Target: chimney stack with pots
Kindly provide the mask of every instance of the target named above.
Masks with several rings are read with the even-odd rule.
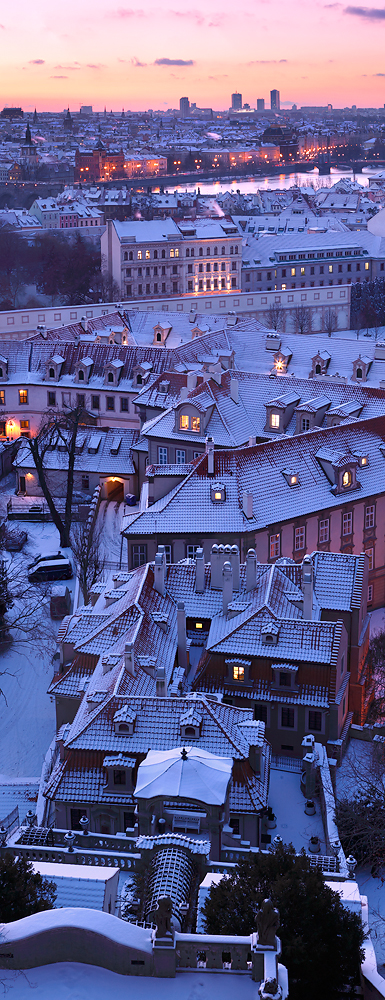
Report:
[[[233,595],[233,575],[231,563],[229,561],[225,561],[223,565],[222,575],[223,583],[223,613],[227,615],[228,605],[231,603]]]
[[[196,565],[195,578],[196,592],[200,594],[204,593],[205,583],[205,562],[204,557],[203,548],[199,547],[196,552]]]

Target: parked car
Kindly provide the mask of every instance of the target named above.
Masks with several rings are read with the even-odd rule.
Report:
[[[53,619],[63,619],[70,612],[71,606],[71,595],[67,585],[57,585],[52,587],[50,602],[50,614]]]
[[[4,548],[9,552],[17,552],[21,551],[24,545],[28,538],[28,534],[24,531],[12,530],[8,528],[5,534],[4,544]]]
[[[125,497],[125,504],[129,506],[136,506],[137,502],[137,497],[133,494],[126,494]]]
[[[49,560],[45,559],[37,563],[35,567],[28,572],[28,577],[29,581],[35,583],[52,580],[65,579],[70,579],[73,575],[72,565],[68,559],[62,558]]]
[[[37,563],[45,561],[60,559],[65,559],[66,557],[59,551],[57,552],[51,553],[44,555],[40,553],[36,555],[35,559],[28,566],[28,570],[33,569]]]

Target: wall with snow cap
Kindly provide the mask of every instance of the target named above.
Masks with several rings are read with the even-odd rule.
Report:
[[[17,921],[2,925],[0,933],[0,967],[7,969],[27,969],[59,962],[76,962],[101,967],[123,975],[153,975],[153,952],[150,929],[127,923],[108,913],[81,907],[69,907],[41,912]]]

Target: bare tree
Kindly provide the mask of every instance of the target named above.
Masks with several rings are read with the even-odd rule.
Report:
[[[333,332],[337,330],[338,321],[337,314],[336,310],[331,307],[327,307],[324,313],[323,320],[323,327],[325,334],[326,332],[330,338]]]
[[[383,742],[373,742],[365,744],[368,752],[364,755],[353,747],[350,753],[349,762],[345,762],[344,795],[339,798],[336,804],[336,819],[341,842],[346,854],[352,854],[360,864],[364,863],[372,865],[372,876],[385,864],[385,788],[384,769],[385,755]]]
[[[41,649],[53,650],[56,642],[54,627],[49,615],[49,587],[37,587],[29,583],[26,577],[24,561],[14,555],[7,558],[4,553],[0,553],[1,557],[0,562],[0,652],[11,642],[20,650],[31,649],[31,643]]]
[[[72,519],[72,505],[74,485],[74,473],[77,435],[79,428],[85,421],[84,405],[79,404],[59,412],[50,410],[45,413],[39,430],[36,436],[28,440],[28,444],[35,466],[41,488],[51,514],[52,519],[60,534],[60,545],[64,547],[70,547],[70,534]],[[57,447],[60,443],[66,463],[67,478],[64,517],[60,513],[57,506],[56,499],[53,495],[47,468],[47,457],[50,451]]]
[[[295,328],[296,332],[302,334],[311,333],[312,329],[312,317],[311,310],[303,305],[299,305],[294,310],[294,320]]]
[[[105,565],[105,559],[102,528],[95,523],[91,528],[87,522],[74,524],[71,534],[71,545],[76,565],[79,582],[85,604],[89,604],[89,595],[93,585],[102,578]]]
[[[276,331],[284,329],[284,322],[285,316],[284,309],[277,303],[273,303],[269,306],[268,315],[268,319],[267,324],[269,329],[272,329]]]

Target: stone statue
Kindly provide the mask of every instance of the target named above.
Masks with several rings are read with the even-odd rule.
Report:
[[[257,914],[256,921],[258,936],[258,945],[266,945],[275,946],[275,941],[276,933],[280,924],[279,911],[273,907],[271,899],[265,899],[260,909]]]
[[[278,983],[277,978],[267,978],[261,984],[258,991],[261,1000],[282,1000],[282,990]]]
[[[172,933],[171,921],[172,917],[172,901],[169,896],[165,896],[158,899],[157,907],[155,911],[154,918],[156,925],[155,938],[162,938]]]

